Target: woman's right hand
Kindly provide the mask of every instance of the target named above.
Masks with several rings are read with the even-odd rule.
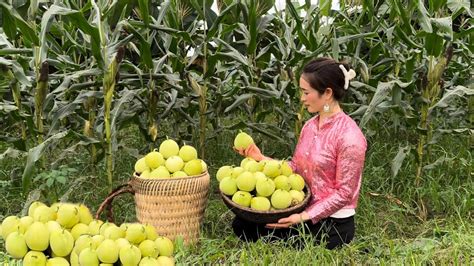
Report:
[[[263,155],[258,147],[253,143],[250,146],[245,149],[238,149],[234,147],[232,148],[241,155],[245,157],[249,157],[257,161],[260,161],[264,159],[264,155]]]

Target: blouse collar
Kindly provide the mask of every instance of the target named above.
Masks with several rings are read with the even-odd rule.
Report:
[[[317,114],[314,120],[316,128],[319,130],[334,123],[338,118],[343,116],[344,115],[344,111],[341,111],[325,119],[324,123],[321,126],[321,128],[319,128],[319,121],[320,117],[318,113],[318,116]]]

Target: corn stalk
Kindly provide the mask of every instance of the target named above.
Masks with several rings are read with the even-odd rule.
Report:
[[[20,90],[19,84],[11,70],[9,70],[5,73],[7,73],[7,78],[11,80],[11,89],[14,101],[17,107],[19,112],[21,113],[22,109],[22,104]],[[22,139],[26,146],[27,133],[24,121],[20,121],[21,135]]]
[[[88,119],[84,121],[84,125],[83,134],[88,137],[93,138],[94,138],[94,130],[93,126],[95,125],[96,119],[96,114],[97,102],[95,97],[89,97],[84,104],[84,107],[87,111],[88,115]],[[95,172],[95,166],[97,162],[97,149],[95,145],[90,145],[89,150],[90,148],[92,170]]]
[[[199,123],[200,127],[199,136],[199,146],[200,158],[204,158],[205,154],[204,147],[205,149],[206,131],[206,122],[207,102],[206,98],[207,90],[207,85],[205,81],[203,86],[199,85],[199,84],[189,72],[188,76],[188,80],[196,94],[198,94],[199,98]]]
[[[49,66],[48,62],[44,61],[41,66],[37,74],[37,83],[35,93],[35,111],[36,127],[38,132],[37,139],[39,144],[43,142],[44,132],[43,117],[43,113],[44,103],[48,90],[48,82]]]
[[[207,121],[206,117],[207,107],[207,91],[208,87],[206,78],[205,80],[204,78],[204,83],[202,87],[201,88],[201,92],[199,100],[199,113],[200,120],[199,118],[200,130],[199,138],[200,154],[200,158],[205,159],[205,145],[206,137]],[[204,73],[206,73],[206,69],[204,69]],[[205,67],[206,63],[204,63]]]
[[[116,81],[120,62],[122,61],[124,54],[124,47],[119,48],[115,57],[112,61],[107,67],[104,74],[103,84],[104,102],[104,119],[106,138],[106,153],[107,175],[108,184],[111,190],[113,176],[113,172],[114,166],[113,161],[112,144],[111,123],[110,116],[112,104],[113,96],[117,80]]]
[[[205,160],[205,147],[206,133],[207,123],[206,119],[207,105],[207,93],[208,87],[207,82],[207,78],[204,78],[204,82],[201,91],[199,101],[199,111],[200,135],[199,141],[200,151],[200,157]],[[203,46],[203,62],[202,66],[203,68],[203,76],[206,77],[208,68],[207,60],[208,54],[207,41],[204,41]],[[206,6],[203,2],[203,9],[204,19],[206,16]],[[206,36],[207,30],[206,24],[204,24],[203,34]]]
[[[430,120],[429,113],[430,108],[436,104],[442,93],[442,83],[443,85],[442,76],[452,56],[453,48],[449,47],[447,50],[445,55],[437,58],[433,56],[429,56],[426,85],[422,89],[422,96],[424,100],[421,104],[421,116],[419,128],[423,133],[420,136],[417,146],[417,155],[418,157],[415,181],[416,186],[419,187],[421,182],[424,159],[426,149],[425,145],[431,141],[433,128]]]
[[[152,141],[155,142],[158,136],[158,125],[155,118],[156,117],[158,101],[158,93],[155,88],[156,84],[154,79],[151,77],[148,86],[148,107],[147,117],[148,129],[148,133],[151,138]],[[150,71],[150,77],[151,75],[152,74]]]
[[[125,52],[123,47],[119,47],[114,57],[110,58],[114,51],[110,47],[112,44],[108,40],[113,36],[108,36],[108,32],[106,26],[108,21],[102,21],[107,19],[103,15],[103,10],[99,7],[95,1],[91,1],[95,16],[94,20],[97,28],[100,42],[100,59],[103,64],[103,77],[102,86],[104,101],[104,114],[105,136],[105,148],[104,148],[106,164],[107,180],[110,192],[112,189],[114,167],[112,133],[111,112],[112,108],[112,104],[116,83],[119,77],[118,73],[119,65],[123,58]]]
[[[474,125],[474,96],[469,96],[468,106],[469,114],[469,120],[471,125]],[[470,136],[470,146],[471,150],[474,150],[474,131]],[[471,84],[472,89],[474,89],[474,84]]]

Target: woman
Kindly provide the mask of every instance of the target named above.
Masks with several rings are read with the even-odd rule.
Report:
[[[351,79],[355,77],[355,72],[346,64],[337,62],[329,58],[318,58],[305,65],[299,81],[302,92],[300,100],[310,113],[318,113],[314,117],[308,120],[303,127],[292,159],[289,163],[294,172],[303,176],[312,193],[312,199],[304,211],[281,219],[276,223],[263,225],[251,223],[236,217],[233,223],[233,230],[240,238],[255,241],[262,236],[269,235],[286,238],[300,233],[294,226],[302,223],[312,234],[318,243],[325,241],[327,248],[332,249],[348,243],[353,239],[355,230],[354,217],[358,199],[367,144],[363,134],[355,122],[341,108],[340,104],[346,93]],[[269,159],[262,154],[257,146],[253,144],[245,150],[236,150],[242,155],[256,160]]]

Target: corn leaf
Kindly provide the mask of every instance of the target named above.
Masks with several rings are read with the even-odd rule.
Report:
[[[377,106],[385,100],[395,85],[402,87],[400,88],[404,88],[411,84],[411,82],[407,83],[404,83],[398,80],[392,80],[394,81],[384,82],[379,82],[377,88],[377,89],[360,122],[360,127],[364,127],[367,123],[372,117],[375,111]]]
[[[27,160],[22,177],[22,183],[23,193],[25,193],[29,190],[34,169],[36,163],[43,155],[48,149],[50,147],[60,141],[64,138],[69,134],[69,129],[58,133],[50,137],[43,142],[28,151]]]
[[[412,146],[406,146],[404,147],[399,147],[399,149],[396,155],[393,159],[391,163],[391,173],[392,177],[398,176],[397,175],[401,167],[406,156],[410,153],[411,147]]]

